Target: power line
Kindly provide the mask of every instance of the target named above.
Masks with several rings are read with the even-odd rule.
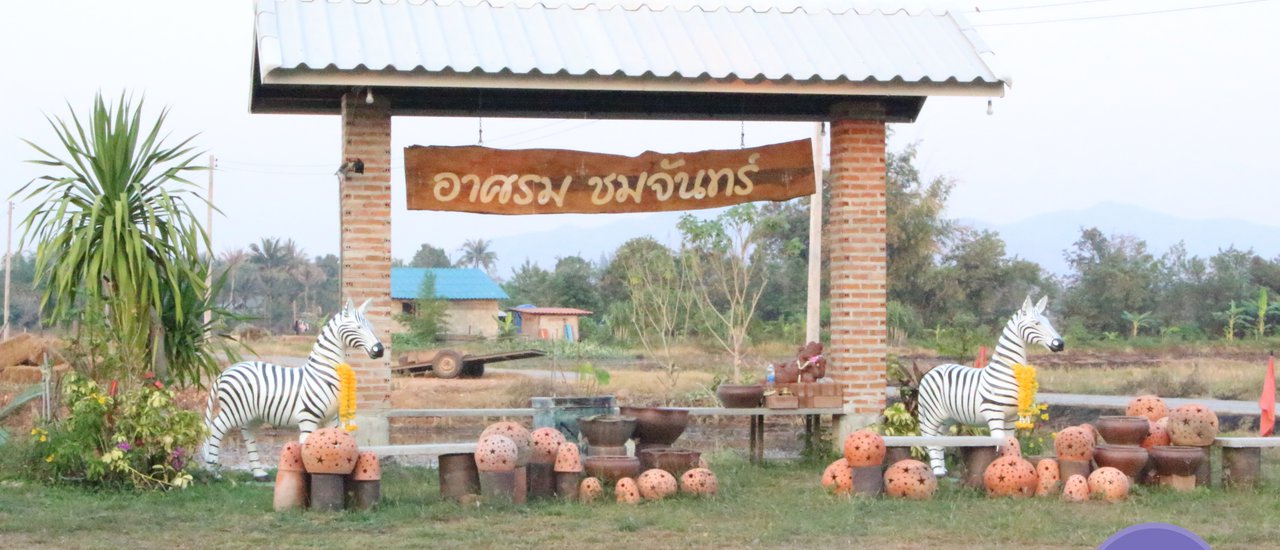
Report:
[[[1051,19],[1032,21],[1000,23],[974,24],[973,27],[984,27],[1030,25],[1052,23],[1106,19],[1178,12],[1206,9],[1265,2],[1270,0],[1240,0],[1240,1],[1224,3],[1157,10],[1104,15]]]

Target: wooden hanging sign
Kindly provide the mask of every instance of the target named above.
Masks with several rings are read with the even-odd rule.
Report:
[[[407,205],[409,209],[500,214],[612,213],[705,209],[761,200],[780,201],[815,193],[812,150],[809,139],[751,148],[667,154],[649,151],[633,157],[555,149],[504,150],[477,146],[412,146],[405,149]]]

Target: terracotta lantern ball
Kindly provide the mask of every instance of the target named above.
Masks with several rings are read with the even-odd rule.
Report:
[[[491,435],[480,438],[474,455],[478,471],[509,471],[515,469],[518,453],[517,444],[508,437],[501,435]]]
[[[594,477],[587,477],[582,480],[579,485],[579,498],[582,503],[590,503],[595,501],[603,492],[603,488],[599,479]]]
[[[1078,426],[1084,430],[1095,446],[1101,442],[1101,437],[1096,427],[1090,423],[1084,423]]]
[[[558,450],[560,444],[566,442],[564,435],[557,429],[549,427],[545,427],[534,430],[530,435],[533,449],[533,456],[532,461],[536,463],[547,464],[555,461]]]
[[[1015,436],[1006,436],[1004,444],[1000,447],[999,456],[1004,457],[1008,456],[1021,457],[1022,455],[1020,443]]]
[[[481,435],[482,438],[489,435],[502,435],[511,439],[517,446],[518,457],[517,458],[517,466],[528,464],[532,457],[532,447],[531,436],[529,430],[517,422],[505,421],[492,424],[485,428]]]
[[[1121,471],[1112,467],[1102,467],[1091,473],[1088,478],[1088,483],[1090,495],[1099,497],[1109,502],[1118,502],[1123,500],[1127,497],[1129,489],[1129,478]]]
[[[718,481],[715,475],[711,470],[704,468],[695,468],[684,473],[681,477],[681,490],[686,493],[701,496],[713,496],[717,494],[718,490]]]
[[[313,432],[302,446],[301,454],[306,471],[313,474],[328,474],[347,475],[354,469],[358,454],[357,444],[352,436],[344,430],[337,428],[324,428]]]
[[[882,465],[886,454],[886,447],[883,438],[878,434],[868,429],[860,429],[846,436],[843,447],[844,456],[850,466],[854,468]]]
[[[1078,475],[1073,475],[1064,483],[1063,500],[1070,502],[1084,502],[1088,500],[1090,495],[1089,486],[1084,476]]]
[[[654,468],[641,473],[636,480],[641,496],[650,501],[661,500],[678,492],[678,482],[672,474],[662,469]]]
[[[1029,462],[1017,456],[1002,456],[990,463],[984,473],[984,484],[989,496],[1004,497],[1029,497],[1036,493],[1038,477],[1036,467]]]
[[[884,477],[885,492],[890,496],[915,500],[926,500],[932,498],[937,488],[937,481],[928,465],[913,459],[904,459],[887,468]]]
[[[636,481],[628,477],[619,479],[615,487],[616,498],[618,503],[625,504],[638,504],[643,502],[643,498],[637,485]]]
[[[1090,460],[1093,454],[1095,439],[1095,435],[1091,433],[1082,427],[1068,427],[1057,433],[1054,443],[1055,450],[1058,458],[1062,460]]]
[[[277,470],[282,471],[306,471],[302,459],[302,445],[296,441],[289,441],[283,446]]]
[[[1215,413],[1204,406],[1199,404],[1189,404],[1173,409],[1168,416],[1168,429],[1172,445],[1197,446],[1210,446],[1219,433],[1219,421]]]
[[[1144,395],[1132,399],[1127,405],[1125,416],[1141,416],[1153,421],[1166,416],[1168,411],[1166,404],[1160,397],[1153,395]]]
[[[374,452],[361,452],[358,457],[355,468],[352,473],[352,479],[355,481],[376,481],[381,479],[381,472],[379,459]]]
[[[831,464],[827,466],[822,476],[822,485],[829,491],[835,494],[844,496],[852,494],[853,486],[853,476],[852,469],[849,465],[847,459],[842,458],[832,462]]]
[[[559,445],[553,470],[556,472],[569,473],[583,472],[583,467],[578,446],[573,443],[566,442]]]
[[[1060,470],[1057,461],[1053,459],[1046,458],[1040,460],[1036,466],[1038,482],[1037,483],[1036,496],[1043,497],[1058,493],[1060,482]]]
[[[1147,437],[1141,442],[1141,446],[1149,450],[1153,447],[1158,446],[1167,446],[1171,444],[1170,436],[1167,428],[1168,422],[1167,416],[1156,421],[1149,421],[1149,432]]]

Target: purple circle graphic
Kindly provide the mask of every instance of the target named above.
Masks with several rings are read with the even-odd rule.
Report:
[[[1166,523],[1145,523],[1131,526],[1120,531],[1104,542],[1097,550],[1146,550],[1150,549],[1171,550],[1211,550],[1210,546],[1196,534],[1184,528]]]

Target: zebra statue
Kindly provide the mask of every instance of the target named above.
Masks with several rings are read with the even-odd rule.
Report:
[[[206,466],[216,471],[222,438],[231,428],[240,427],[254,477],[262,480],[266,479],[266,471],[261,467],[253,430],[263,423],[278,427],[297,425],[300,430],[299,442],[304,442],[312,431],[333,421],[338,411],[338,376],[334,367],[345,360],[345,348],[362,348],[372,359],[381,358],[385,349],[365,315],[369,300],[355,309],[349,299],[342,311],[334,315],[322,328],[306,362],[301,368],[284,367],[260,361],[246,361],[231,366],[218,376],[210,390],[204,421],[210,434],[204,445]],[[214,416],[215,397],[220,411]]]
[[[1007,323],[987,367],[981,369],[955,364],[940,365],[922,376],[918,389],[918,415],[920,430],[924,436],[940,436],[947,419],[967,425],[987,425],[992,436],[1003,438],[1012,435],[1018,408],[1018,384],[1014,376],[1013,365],[1026,363],[1026,345],[1039,344],[1054,352],[1063,351],[1065,343],[1044,314],[1048,297],[1043,297],[1033,306],[1029,295],[1021,307]],[[946,475],[943,447],[930,445],[927,449],[934,474],[940,477]]]

